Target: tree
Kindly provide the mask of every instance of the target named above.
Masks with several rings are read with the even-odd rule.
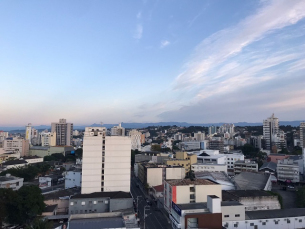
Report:
[[[155,145],[151,145],[151,151],[160,151],[161,150],[161,146],[157,144]]]
[[[38,218],[35,218],[31,224],[27,225],[25,229],[51,229],[53,228],[53,224],[52,222],[36,217]]]
[[[44,161],[54,161],[57,159],[55,157],[48,155],[44,157]]]
[[[302,208],[304,208],[305,206],[305,187],[300,188],[297,192],[296,190],[296,199],[297,207]]]
[[[78,158],[82,158],[83,153],[83,149],[82,148],[78,148],[75,152],[75,156]]]

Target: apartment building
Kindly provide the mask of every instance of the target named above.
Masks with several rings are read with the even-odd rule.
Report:
[[[131,149],[134,150],[141,150],[141,141],[142,133],[138,131],[135,129],[132,130],[128,133],[130,134],[128,134],[131,139]]]
[[[175,158],[170,158],[164,161],[166,165],[175,166],[183,166],[185,169],[185,173],[189,172],[191,168],[191,165],[197,163],[197,155],[195,154],[184,152],[176,152]]]
[[[56,145],[61,146],[66,146],[66,145],[70,146],[72,145],[73,133],[73,123],[68,123],[67,124],[66,119],[59,119],[59,122],[57,122],[51,123],[51,133],[56,133]]]
[[[40,135],[41,146],[56,146],[56,132],[41,132]]]
[[[224,142],[222,138],[212,138],[209,142],[209,149],[214,150],[219,150],[220,153],[223,153],[224,151]]]
[[[300,146],[301,148],[305,148],[305,122],[301,122],[300,125]]]
[[[277,172],[277,179],[280,181],[282,181],[296,183],[300,181],[299,174],[299,167],[298,162],[295,161],[291,159],[284,159],[278,161],[276,170]]]
[[[129,137],[119,136],[106,136],[107,129],[104,127],[86,127],[84,132],[83,149],[82,174],[82,180],[81,193],[84,194],[96,192],[108,192],[119,191],[128,192],[130,191],[130,187],[131,149],[131,141]]]
[[[119,126],[115,126],[111,128],[111,136],[125,136],[125,128],[121,126],[121,123],[119,123]]]
[[[30,147],[29,141],[21,138],[6,138],[3,143],[3,147],[6,152],[19,152],[21,157],[24,156],[28,155],[29,151],[29,145]]]
[[[74,169],[65,172],[65,189],[67,189],[77,187],[81,187],[82,179],[82,170],[80,169]]]
[[[248,159],[244,160],[240,160],[235,162],[234,165],[234,174],[236,175],[241,173],[242,172],[258,172],[258,164],[255,162]]]
[[[207,163],[198,163],[192,164],[192,170],[195,172],[207,171],[212,172],[223,172],[227,173],[227,165],[225,164],[216,164],[205,162]]]

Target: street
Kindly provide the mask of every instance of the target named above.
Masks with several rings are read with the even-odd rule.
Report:
[[[154,201],[152,201],[152,205],[148,207],[146,207],[146,209],[150,209],[145,212],[147,216],[145,219],[145,229],[168,229],[172,228],[168,218],[158,209]],[[143,197],[139,197],[139,202],[138,200],[139,205],[139,209],[138,209],[140,220],[140,227],[144,229],[144,218],[143,220],[144,212],[144,208],[147,204],[145,198],[146,197],[147,198],[148,196],[144,194],[144,193],[140,187],[136,187],[137,182],[135,177],[131,177],[131,189],[132,197],[133,195],[135,201],[137,201],[137,196],[141,196]]]

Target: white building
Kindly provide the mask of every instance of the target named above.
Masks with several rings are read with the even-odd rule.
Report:
[[[67,189],[75,187],[81,187],[82,174],[81,170],[78,170],[77,169],[70,171],[66,171],[65,174],[65,189]]]
[[[227,173],[227,165],[225,164],[221,164],[205,163],[196,163],[191,165],[193,171],[196,172],[204,171],[217,172],[223,172]]]
[[[0,142],[3,142],[7,137],[8,139],[8,132],[0,131]]]
[[[138,131],[135,129],[134,129],[129,132],[129,136],[131,140],[131,149],[134,150],[139,150],[140,152],[141,148],[141,139],[142,133]]]
[[[300,125],[300,146],[301,148],[305,148],[305,122],[301,122]]]
[[[3,143],[3,147],[6,152],[13,152],[17,151],[20,152],[20,156],[24,156],[28,154],[29,150],[29,141],[21,138],[6,138]]]
[[[222,164],[226,164],[226,155],[224,154],[218,154],[214,155],[200,156],[197,156],[197,162],[200,163],[207,163]]]
[[[282,159],[284,160],[279,160],[277,164],[277,177],[279,181],[289,181],[293,183],[296,183],[300,181],[299,176],[299,167],[298,162],[295,161],[290,159]]]
[[[115,126],[111,128],[111,136],[125,136],[125,128],[121,126],[121,123],[119,123],[119,126]]]
[[[200,132],[194,133],[194,138],[195,140],[200,142],[201,141],[205,140],[205,134],[206,133],[202,132],[198,131]]]
[[[14,191],[17,190],[23,186],[23,184],[24,178],[14,177],[16,176],[11,176],[10,174],[6,174],[6,176],[0,176],[0,188],[10,188],[14,190]]]
[[[73,133],[73,123],[68,123],[67,124],[66,119],[60,119],[58,123],[51,123],[51,133],[56,133],[56,145],[60,146],[71,145],[72,145]]]
[[[43,158],[42,157],[34,156],[26,156],[21,159],[26,160],[24,161],[28,162],[28,164],[32,164],[39,163],[43,162]]]
[[[56,132],[41,132],[40,135],[41,141],[41,145],[44,146],[56,146]]]
[[[117,136],[106,136],[107,129],[104,127],[86,127],[84,135],[83,148],[82,175],[82,186],[81,190],[82,194],[105,191],[109,192],[114,191],[118,191],[129,192],[130,190],[131,146],[131,141],[129,137]]]
[[[279,133],[279,122],[278,118],[275,117],[273,113],[272,116],[263,121],[263,134],[266,144],[266,149],[271,150],[273,145],[276,145],[279,149],[280,145],[280,142],[278,142],[277,136]]]

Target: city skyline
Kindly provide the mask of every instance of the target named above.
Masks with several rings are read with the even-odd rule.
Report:
[[[69,122],[82,125],[102,122],[106,123],[133,122],[168,122],[172,121],[193,123],[234,122],[261,122],[273,113],[282,121],[303,120],[305,109],[302,102],[305,98],[305,70],[305,1],[299,1],[192,1],[166,2],[147,0],[134,2],[119,2],[79,1],[46,1],[42,2],[34,1],[20,2],[4,1],[0,2],[0,69],[1,89],[5,99],[0,100],[0,126],[24,126],[29,122],[35,125],[48,125],[63,117]]]

